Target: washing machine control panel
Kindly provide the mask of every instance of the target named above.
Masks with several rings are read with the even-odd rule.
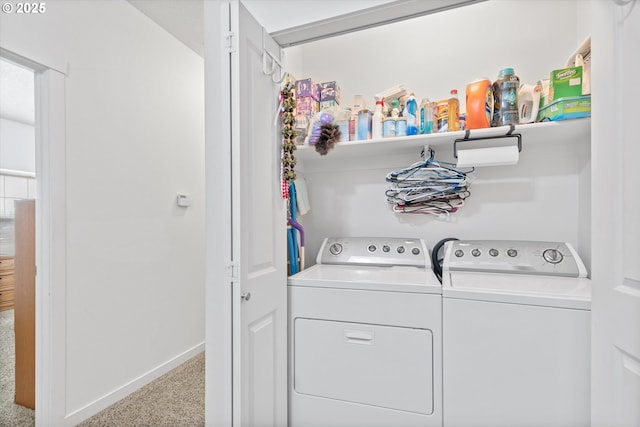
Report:
[[[586,277],[586,270],[579,256],[570,244],[559,242],[529,241],[482,240],[474,241],[455,241],[449,242],[445,256],[443,268],[448,271],[461,271],[560,276],[569,277]]]
[[[422,239],[414,238],[391,238],[369,237],[342,237],[338,238],[326,238],[322,245],[317,258],[317,264],[343,264],[385,266],[410,266],[426,268],[431,268],[429,253],[426,244]]]

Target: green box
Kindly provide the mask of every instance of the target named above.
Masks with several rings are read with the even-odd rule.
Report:
[[[558,99],[538,111],[537,121],[553,121],[573,119],[591,116],[591,95],[581,96]]]
[[[563,98],[582,96],[582,92],[583,70],[581,65],[577,67],[573,67],[561,69],[553,70],[550,75],[549,98],[547,101],[549,104],[555,100]]]

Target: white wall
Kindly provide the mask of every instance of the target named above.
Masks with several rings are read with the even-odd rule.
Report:
[[[66,415],[80,411],[75,421],[90,415],[130,382],[151,377],[154,371],[187,351],[201,348],[204,337],[204,104],[203,60],[123,0],[48,1],[46,14],[29,16],[4,13],[0,23],[0,46],[18,47],[33,56],[50,59],[57,64],[68,62],[66,84],[67,244]],[[176,194],[185,192],[191,195],[194,203],[186,210],[175,205]]]
[[[513,67],[523,83],[531,83],[549,76],[552,69],[564,67],[566,60],[584,38],[584,24],[577,28],[579,1],[511,1],[497,0],[287,49],[287,61],[297,78],[311,77],[318,82],[336,80],[342,88],[343,105],[349,106],[355,94],[365,95],[369,106],[373,106],[373,94],[401,82],[419,98],[428,97],[434,100],[448,97],[449,89],[457,88],[463,105],[465,84],[479,77],[496,78],[500,68]],[[419,160],[419,150],[412,156],[397,156],[385,159],[355,158],[350,165],[332,165],[331,153],[327,154],[325,171],[300,163],[296,169],[303,171],[309,188],[311,212],[302,219],[307,233],[307,252],[312,260],[325,236],[358,235],[423,237],[432,245],[442,238],[450,236],[467,239],[519,239],[567,241],[573,243],[587,260],[590,255],[589,222],[589,140],[572,145],[559,140],[539,145],[528,145],[525,138],[519,164],[515,166],[477,168],[467,204],[449,221],[437,220],[430,216],[393,214],[385,200],[385,177],[388,172]],[[451,149],[437,149],[436,159],[453,160]]]

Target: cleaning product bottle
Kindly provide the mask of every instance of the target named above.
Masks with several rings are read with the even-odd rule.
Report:
[[[409,97],[407,98],[405,106],[405,116],[407,120],[407,135],[416,135],[418,132],[418,119],[417,121],[418,108],[416,99],[414,93],[411,93]]]
[[[429,127],[429,120],[431,120],[431,128],[433,125],[433,121],[431,116],[432,112],[431,107],[431,103],[428,98],[423,98],[420,104],[419,111],[419,134],[427,134],[432,132]]]
[[[350,137],[350,141],[359,140],[358,123],[358,116],[361,110],[366,109],[366,104],[363,95],[355,95],[353,101],[351,109],[351,117],[349,127]]]
[[[498,79],[493,83],[494,103],[494,111],[492,123],[492,127],[514,124],[519,124],[518,101],[517,93],[520,85],[518,76],[515,75],[513,68],[505,68],[499,71]]]
[[[448,122],[448,131],[456,131],[460,130],[459,123],[459,102],[457,93],[457,89],[452,89],[450,92],[450,97],[448,100],[448,115],[449,113]]]
[[[535,122],[537,118],[540,101],[540,95],[542,91],[542,84],[534,85],[528,84],[524,84],[520,86],[518,93],[518,101],[519,123],[522,124]]]
[[[466,88],[466,129],[477,129],[490,127],[493,115],[494,103],[492,82],[487,78],[482,78],[469,83]]]
[[[376,103],[372,119],[372,139],[379,139],[383,137],[383,122],[384,118],[383,111],[383,100],[376,100]]]

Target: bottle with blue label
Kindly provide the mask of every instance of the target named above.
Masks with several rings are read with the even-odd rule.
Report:
[[[414,93],[411,93],[407,99],[405,105],[405,114],[407,121],[407,135],[418,135],[418,107],[416,99]]]
[[[498,79],[493,84],[494,110],[493,119],[491,125],[493,127],[506,125],[519,124],[518,98],[517,96],[520,84],[519,79],[512,68],[504,68],[499,73]]]

